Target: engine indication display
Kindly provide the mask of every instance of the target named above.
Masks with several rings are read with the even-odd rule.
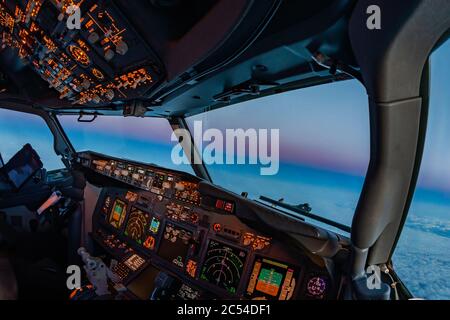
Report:
[[[151,233],[156,234],[158,233],[160,226],[161,223],[159,219],[155,217],[153,217],[151,222],[150,225],[149,229]]]
[[[296,279],[298,275],[298,271],[287,264],[264,258],[257,258],[255,261],[250,278],[246,291],[246,297],[257,300],[290,300],[294,292],[296,284]]]
[[[110,215],[109,219],[109,223],[114,227],[118,229],[120,229],[123,224],[126,214],[126,210],[127,206],[126,203],[118,199],[116,199],[115,203],[114,201],[113,209]]]
[[[124,234],[138,243],[142,245],[145,240],[146,230],[150,219],[149,214],[142,211],[132,206],[130,213],[128,221],[125,230]]]
[[[245,251],[235,248],[213,240],[211,240],[209,244],[203,267],[201,271],[200,278],[217,286],[226,290],[230,293],[235,294],[237,291],[246,260],[247,254]]]

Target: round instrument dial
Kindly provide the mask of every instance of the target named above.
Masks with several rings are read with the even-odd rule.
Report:
[[[323,296],[325,292],[327,287],[326,280],[320,277],[314,277],[309,280],[307,285],[307,289],[309,294],[314,297],[321,297]]]
[[[86,67],[90,65],[90,59],[88,55],[84,50],[79,47],[74,45],[70,45],[68,48],[69,51],[72,56],[77,62]]]
[[[92,74],[99,80],[104,80],[105,77],[104,77],[103,73],[99,70],[95,68],[93,69],[92,70]]]

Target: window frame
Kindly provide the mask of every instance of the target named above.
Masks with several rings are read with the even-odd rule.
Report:
[[[394,256],[403,233],[406,224],[409,217],[411,208],[418,188],[418,182],[422,168],[422,163],[424,159],[424,155],[425,149],[429,122],[431,85],[432,74],[431,59],[432,55],[436,51],[445,43],[450,41],[450,36],[446,33],[441,38],[429,54],[422,72],[422,76],[420,86],[420,95],[423,99],[422,106],[422,114],[420,120],[420,128],[418,140],[418,145],[416,159],[416,164],[413,175],[413,180],[408,195],[407,201],[398,230],[395,241],[392,247],[389,255],[388,266],[393,277],[400,286],[398,289],[400,294],[407,299],[412,299],[416,296],[408,289],[408,285],[398,276],[395,266],[395,258]]]

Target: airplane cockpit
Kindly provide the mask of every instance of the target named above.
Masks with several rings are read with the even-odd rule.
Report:
[[[124,299],[239,299],[246,298],[290,300],[294,298],[317,299],[336,299],[342,278],[332,261],[324,257],[348,254],[349,240],[291,217],[278,214],[276,209],[235,194],[193,175],[143,163],[120,159],[93,152],[78,153],[71,171],[46,172],[33,146],[27,145],[2,168],[17,189],[3,192],[2,206],[15,208],[25,203],[31,212],[36,212],[37,218],[29,217],[30,234],[25,235],[4,226],[3,240],[19,243],[23,242],[22,246],[16,247],[12,256],[15,263],[28,264],[25,269],[17,272],[18,280],[25,277],[29,280],[25,283],[18,282],[20,292],[32,294],[38,287],[40,293],[53,289],[53,294],[64,294],[67,276],[65,266],[86,263],[86,272],[96,284],[101,283],[99,268],[105,268],[103,276],[114,283],[113,289],[105,287],[102,297],[108,297],[112,291]],[[72,299],[94,299],[99,295],[88,285],[72,292]],[[80,204],[87,197],[96,197],[90,222],[84,221],[83,210]],[[92,225],[87,235],[90,240],[89,251],[79,247],[84,227],[83,222]],[[306,250],[286,235],[302,238],[310,247]],[[63,256],[53,255],[53,242],[57,242],[58,249],[69,254]],[[267,287],[257,280],[262,277],[268,277]],[[30,280],[37,276],[38,283]],[[50,193],[51,197],[41,202]]]
[[[300,1],[288,0],[198,0],[98,1],[84,0],[6,0],[0,2],[0,300],[355,300],[406,300],[414,297],[396,272],[392,257],[404,226],[417,183],[425,143],[429,90],[430,54],[445,43],[450,29],[450,2],[441,0],[439,9],[424,0],[399,4],[393,1],[337,0]],[[335,195],[342,201],[334,207],[321,206],[320,201]],[[377,8],[381,8],[382,26],[378,29]],[[322,143],[327,153],[320,154],[314,146]],[[338,210],[344,210],[347,218],[339,218]],[[359,157],[355,150],[360,146],[364,155]],[[307,147],[295,149],[299,140]],[[321,128],[314,119],[325,119]],[[319,189],[317,179],[327,182]],[[353,196],[350,185],[358,190]]]

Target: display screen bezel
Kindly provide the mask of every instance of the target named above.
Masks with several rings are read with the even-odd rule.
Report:
[[[287,273],[290,268],[293,271],[292,278],[295,282],[295,287],[291,292],[291,296],[287,299],[282,300],[292,300],[296,293],[300,290],[301,284],[300,279],[303,269],[303,267],[297,264],[283,261],[273,258],[269,256],[259,255],[255,255],[250,268],[249,268],[247,281],[245,285],[243,294],[247,299],[263,298],[274,301],[279,300],[282,292],[283,284],[286,278]],[[255,281],[255,285],[252,294],[248,292],[253,273],[258,262],[261,263],[272,264],[273,266],[281,268],[282,265],[286,266],[286,271],[283,275],[279,289],[276,296],[271,295],[257,289],[258,280]],[[261,273],[261,269],[257,275],[258,279]]]
[[[159,241],[157,253],[158,257],[176,267],[185,270],[188,261],[190,250],[189,244],[187,247],[186,253],[183,258],[183,267],[177,265],[166,256],[161,254],[163,250],[164,251],[166,251],[162,248],[164,247],[164,243],[169,240],[164,239],[164,235],[166,231],[167,226],[170,225],[176,229],[180,229],[191,234],[191,239],[193,239],[195,233],[194,231],[190,229],[175,223],[171,221],[165,221],[163,228],[160,227],[159,231],[160,233],[160,241]]]

